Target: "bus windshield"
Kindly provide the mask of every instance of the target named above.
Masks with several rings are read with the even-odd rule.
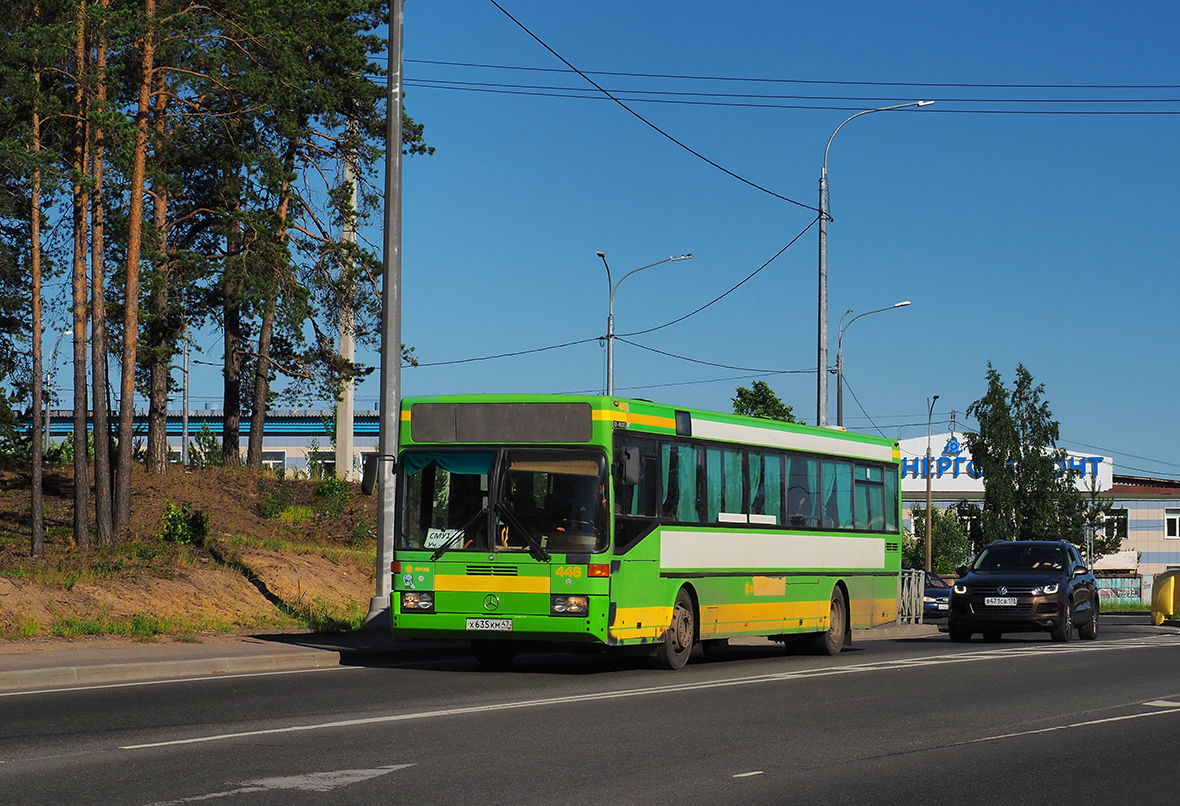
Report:
[[[543,550],[565,552],[593,552],[605,550],[609,544],[609,514],[605,455],[596,452],[554,449],[503,449],[498,451],[476,450],[407,451],[402,460],[402,525],[397,543],[399,549],[465,550],[482,552]]]

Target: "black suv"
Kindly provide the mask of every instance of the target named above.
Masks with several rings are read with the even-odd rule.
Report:
[[[1070,641],[1076,628],[1083,640],[1097,638],[1099,603],[1095,578],[1082,560],[1076,547],[1066,541],[997,541],[986,546],[971,564],[957,568],[958,578],[951,591],[948,630],[951,641],[966,642],[978,631],[989,642],[999,641],[1004,632],[1048,631],[1054,641]]]

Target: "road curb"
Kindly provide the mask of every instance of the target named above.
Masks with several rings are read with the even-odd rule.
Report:
[[[0,693],[34,689],[103,685],[173,679],[194,676],[289,671],[317,668],[337,667],[341,665],[341,652],[310,650],[235,657],[230,656],[154,662],[150,661],[0,671]]]

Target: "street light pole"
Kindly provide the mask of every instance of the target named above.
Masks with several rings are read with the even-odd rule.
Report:
[[[940,398],[937,394],[928,399],[928,440],[925,471],[926,477],[925,540],[926,552],[925,571],[932,571],[932,516],[931,512],[932,504],[931,482],[932,478],[931,465],[931,433],[932,413],[935,402]]]
[[[685,254],[677,257],[672,256],[648,265],[635,269],[623,276],[617,284],[611,285],[611,273],[603,251],[595,253],[602,259],[607,272],[610,289],[607,329],[607,396],[614,396],[614,340],[613,305],[615,294],[625,279],[638,272],[664,263],[692,259],[692,254]]]
[[[854,317],[845,326],[843,318],[854,311],[849,310],[842,316],[838,336],[837,373],[837,426],[843,428],[842,403],[842,340],[845,330],[859,318],[873,314],[908,306],[912,303],[908,300],[895,303],[894,305],[862,313]]]
[[[819,201],[819,264],[817,390],[817,425],[822,427],[828,424],[827,408],[828,402],[827,365],[828,360],[827,321],[827,222],[829,218],[827,210],[828,183],[827,178],[827,159],[831,144],[836,134],[843,126],[855,118],[863,115],[911,107],[919,107],[933,105],[934,101],[918,101],[903,104],[861,111],[851,116],[841,123],[833,132],[826,146],[820,180]]]

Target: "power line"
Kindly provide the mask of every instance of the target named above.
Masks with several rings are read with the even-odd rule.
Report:
[[[872,426],[875,429],[884,437],[888,438],[882,430],[867,413],[863,406],[860,402],[848,381],[846,374],[843,378],[843,384],[848,391],[852,396],[858,407]]]
[[[431,367],[453,365],[477,362],[524,355],[554,350],[600,340],[604,337],[593,337],[560,344],[492,355],[438,362],[420,362],[417,367]]]
[[[905,101],[909,96],[878,96],[810,95],[718,92],[657,90],[653,89],[619,89],[610,90],[616,94],[663,96],[675,98],[714,98],[729,99],[855,102],[862,104],[879,104]],[[1122,104],[1143,103],[1147,104],[1180,103],[1180,98],[982,98],[944,96],[932,96],[928,99],[940,103],[1001,103],[1024,104]],[[444,79],[415,78],[415,86],[457,89],[479,88],[511,90],[530,90],[583,93],[590,97],[591,90],[580,90],[574,87],[561,86],[464,81]],[[639,98],[635,100],[651,100]]]
[[[794,205],[818,212],[816,208],[774,192],[735,173],[717,163],[683,143],[645,118],[598,84],[586,74],[579,70],[508,12],[494,0],[488,0],[499,10],[539,44],[607,97],[640,121],[664,137],[718,170],[756,189]]]
[[[643,330],[622,334],[624,336],[635,336],[650,333],[678,323],[704,310],[724,298],[743,285],[768,266],[784,252],[792,246],[815,225],[819,218],[817,217],[786,245],[757,269],[722,294],[691,312],[661,325]]]
[[[647,346],[616,336],[618,340],[635,347],[665,356],[693,363],[731,370],[761,374],[802,374],[815,373],[816,370],[809,369],[797,370],[776,370],[736,366],[701,360],[675,354]]]
[[[590,70],[584,71],[586,75],[704,81],[766,83],[810,85],[853,86],[892,86],[912,88],[989,89],[1150,89],[1169,90],[1180,89],[1180,85],[1128,84],[1047,84],[1025,83],[982,83],[851,81],[820,79],[789,79],[758,77],[713,76]],[[405,59],[406,63],[473,68],[536,72],[565,73],[569,72],[558,68],[535,67],[429,60]]]
[[[639,91],[620,92],[621,98],[604,92],[609,99],[620,105],[681,147],[713,166],[745,183],[776,197],[805,208],[815,210],[811,206],[782,196],[736,174],[705,157],[648,122],[622,102],[711,107],[819,111],[857,111],[863,109],[863,102],[852,105],[765,103],[674,98],[629,97]],[[924,114],[1019,115],[1054,116],[1167,116],[1180,115],[1180,110],[1094,109],[956,109],[943,107],[924,111]],[[497,88],[493,85],[483,86],[455,86],[445,83],[420,80],[406,80],[405,86],[429,89],[582,100],[599,100],[577,89],[559,90],[518,90]],[[1035,99],[1026,101],[1004,100],[998,103],[1039,103]],[[1180,103],[1180,100],[1167,99],[1153,102]],[[1082,103],[1082,101],[1053,101],[1057,103]],[[1128,101],[1110,101],[1106,103],[1131,103]],[[856,99],[849,98],[848,104]]]

